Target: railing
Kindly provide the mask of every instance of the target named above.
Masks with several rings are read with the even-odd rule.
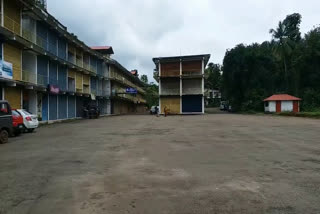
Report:
[[[182,74],[184,76],[199,76],[203,75],[201,71],[202,70],[198,70],[194,71],[183,71]]]
[[[37,74],[37,83],[38,85],[47,86],[48,82],[48,76],[39,74]]]
[[[83,63],[83,68],[88,69],[86,70],[90,70],[90,65],[88,63],[84,62]]]
[[[47,43],[46,39],[43,38],[37,35],[36,38],[36,44],[42,48],[46,50],[47,50]]]
[[[58,85],[58,80],[55,78],[53,78],[49,77],[49,84],[54,85]]]
[[[73,79],[69,79],[68,82],[68,87],[67,91],[71,92],[75,92],[76,91],[75,86],[75,81],[73,80],[74,81],[70,81]]]
[[[22,70],[22,81],[30,83],[37,84],[37,76],[35,72],[31,72],[26,70]]]
[[[71,63],[76,64],[76,57],[72,54],[69,52],[68,53],[68,61]]]
[[[83,93],[83,89],[76,89],[76,92],[79,93]]]
[[[26,29],[23,27],[22,30],[22,37],[33,43],[37,42],[36,41],[36,37],[35,33],[31,32],[30,30]]]
[[[67,83],[65,79],[59,79],[58,82],[58,86],[61,91],[66,91],[67,89]]]
[[[20,28],[21,26],[22,25],[11,18],[5,15],[4,16],[4,27],[13,32],[19,35],[21,34]]]
[[[83,67],[83,62],[81,58],[76,58],[76,63],[79,67]]]
[[[90,71],[95,72],[93,73],[97,73],[97,68],[94,66],[90,65]]]
[[[57,43],[49,42],[48,43],[48,51],[56,56],[58,55],[57,51],[58,53],[58,48]]]
[[[83,93],[89,94],[90,92],[89,86],[83,86]]]
[[[200,86],[198,87],[192,88],[188,88],[184,87],[182,93],[182,94],[186,95],[190,94],[188,95],[197,94],[202,94],[202,87]]]
[[[180,95],[180,89],[179,88],[177,89],[171,89],[165,88],[161,88],[161,93],[159,94],[164,95]]]

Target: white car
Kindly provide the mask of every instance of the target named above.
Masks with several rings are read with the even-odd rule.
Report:
[[[37,115],[34,115],[27,111],[28,110],[22,109],[17,109],[18,112],[22,115],[23,119],[23,123],[25,127],[25,129],[29,132],[33,132],[35,128],[38,128],[39,124],[38,118]]]

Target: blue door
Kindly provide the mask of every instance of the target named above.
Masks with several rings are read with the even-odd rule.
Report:
[[[75,96],[69,96],[68,99],[68,118],[75,118],[76,114],[75,116]]]
[[[187,96],[182,96],[182,112],[185,113],[201,113],[202,111],[202,95],[185,95]]]
[[[57,95],[49,95],[49,120],[57,120]]]
[[[47,121],[48,119],[48,96],[47,94],[43,94],[42,99],[42,121]]]
[[[67,96],[65,95],[59,95],[58,98],[58,119],[67,119]]]

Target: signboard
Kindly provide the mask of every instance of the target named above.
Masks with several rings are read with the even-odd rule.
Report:
[[[126,88],[126,93],[131,94],[137,94],[137,89],[133,88]]]
[[[3,61],[4,60],[0,60],[0,77],[3,78],[9,79],[13,79],[13,68],[11,63]]]
[[[53,85],[49,85],[49,92],[53,94],[59,94],[60,90],[57,86]]]

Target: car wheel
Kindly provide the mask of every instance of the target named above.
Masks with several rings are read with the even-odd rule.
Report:
[[[6,130],[1,130],[0,135],[0,143],[3,144],[8,143],[9,134],[8,133]]]
[[[28,132],[31,133],[35,130],[33,129],[28,129]]]

